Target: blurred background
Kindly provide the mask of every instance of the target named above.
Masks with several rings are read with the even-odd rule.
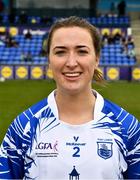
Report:
[[[140,37],[139,33],[140,23],[140,1],[138,0],[86,0],[34,0],[0,0],[0,78],[2,82],[5,79],[45,79],[51,76],[51,72],[47,69],[46,47],[47,35],[50,27],[55,20],[61,17],[66,17],[71,15],[75,15],[83,17],[99,28],[102,38],[102,49],[100,61],[100,69],[103,73],[106,80],[140,80],[140,70],[139,66],[140,62]]]
[[[97,85],[93,85],[101,94],[120,105],[140,119],[140,48],[140,0],[57,0],[0,0],[0,129],[1,135],[0,140],[2,139],[11,121],[21,112],[26,109],[34,103],[46,97],[51,90],[55,88],[55,84],[53,80],[52,72],[48,68],[48,59],[46,55],[46,45],[48,32],[51,25],[59,18],[74,15],[86,18],[89,22],[98,27],[102,38],[102,46],[99,69],[103,73],[104,77],[108,83],[106,87],[102,88]]]

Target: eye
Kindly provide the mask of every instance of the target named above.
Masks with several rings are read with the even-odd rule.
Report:
[[[55,52],[55,55],[62,56],[66,53],[64,50],[59,50]]]
[[[84,55],[88,54],[88,51],[86,50],[81,50],[83,49],[79,50],[78,51],[79,56],[80,55]]]

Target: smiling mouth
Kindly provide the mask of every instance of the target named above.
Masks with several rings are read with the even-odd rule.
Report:
[[[67,77],[78,77],[83,73],[81,72],[66,72],[62,74],[65,75]]]

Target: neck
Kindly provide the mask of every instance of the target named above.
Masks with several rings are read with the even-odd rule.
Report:
[[[88,91],[80,94],[71,95],[65,94],[61,94],[61,92],[56,92],[56,101],[58,108],[59,115],[59,119],[65,122],[72,124],[80,124],[85,123],[93,119],[93,113],[95,102],[95,97],[92,92],[91,90]]]

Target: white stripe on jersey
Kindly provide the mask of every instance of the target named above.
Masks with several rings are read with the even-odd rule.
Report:
[[[61,180],[65,179],[69,180],[75,177],[80,180],[89,179],[122,179],[123,177],[127,179],[140,179],[140,124],[136,119],[136,118],[117,105],[103,98],[97,91],[92,92],[97,95],[94,113],[94,120],[92,120],[88,123],[80,125],[71,125],[60,121],[59,118],[57,106],[55,100],[55,90],[48,97],[48,99],[45,99],[36,104],[18,116],[12,123],[7,132],[0,149],[0,179],[24,179],[61,179]]]

